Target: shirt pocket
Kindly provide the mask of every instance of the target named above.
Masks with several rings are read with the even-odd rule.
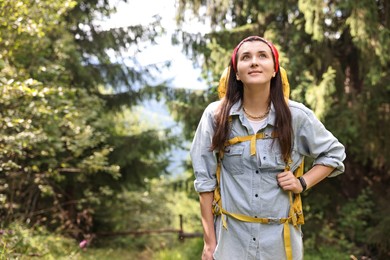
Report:
[[[285,163],[282,158],[282,156],[280,153],[276,153],[267,152],[260,154],[259,153],[258,159],[260,162],[260,168],[266,170],[268,173],[268,171],[275,172],[282,172],[285,167]]]
[[[291,158],[292,162],[290,166],[290,169],[295,170],[299,165],[301,161],[301,159],[300,161],[301,155],[295,150],[293,150],[291,154]],[[277,154],[276,156],[277,164],[279,165],[283,165],[284,169],[286,166],[286,164],[283,158],[282,154]]]
[[[265,169],[272,172],[274,171],[276,172],[280,172],[284,171],[286,167],[286,163],[283,158],[283,156],[281,152],[277,150],[273,153],[271,149],[265,151],[261,154],[259,154],[260,168]],[[301,161],[301,159],[300,161],[301,155],[295,150],[293,150],[291,154],[292,164],[290,165],[291,169],[296,169]]]
[[[239,175],[244,173],[244,160],[243,156],[244,150],[244,146],[240,145],[242,146],[233,145],[226,148],[224,152],[224,156],[222,162],[222,163],[224,167],[227,172],[233,175]]]

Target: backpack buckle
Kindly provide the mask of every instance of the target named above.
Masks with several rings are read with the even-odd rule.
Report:
[[[278,218],[268,218],[268,224],[280,224],[280,219]]]

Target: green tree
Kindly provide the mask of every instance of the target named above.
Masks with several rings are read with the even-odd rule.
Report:
[[[97,185],[90,181],[103,173],[116,180],[119,176],[119,167],[108,162],[108,155],[112,149],[107,141],[107,136],[100,118],[103,112],[104,103],[95,95],[90,94],[73,81],[71,72],[67,66],[71,56],[76,56],[77,47],[73,42],[73,37],[66,29],[63,18],[77,3],[73,1],[45,1],[33,4],[28,1],[9,2],[1,2],[1,58],[0,85],[2,96],[0,101],[2,126],[0,135],[1,153],[0,157],[1,167],[2,202],[1,207],[2,224],[6,225],[13,221],[18,220],[32,224],[38,223],[62,230],[76,237],[88,231],[92,225],[93,205],[100,202],[98,194],[103,194],[107,187],[101,183]]]
[[[106,211],[101,202],[111,198],[122,191],[122,185],[143,183],[143,176],[154,177],[164,173],[168,162],[165,154],[172,145],[171,134],[162,129],[148,129],[144,130],[126,129],[118,130],[126,119],[117,120],[122,116],[133,116],[123,111],[142,101],[150,91],[141,89],[149,80],[148,68],[129,67],[118,61],[122,50],[143,41],[150,41],[161,32],[157,19],[151,26],[137,26],[104,30],[94,23],[98,17],[107,18],[115,9],[106,1],[76,1],[72,0],[60,1],[51,0],[37,1],[0,1],[0,90],[2,94],[0,101],[0,187],[0,217],[2,227],[7,227],[11,222],[20,221],[31,225],[44,225],[49,228],[79,238],[96,231],[94,216],[100,211]],[[118,56],[116,61],[108,54],[111,49]]]

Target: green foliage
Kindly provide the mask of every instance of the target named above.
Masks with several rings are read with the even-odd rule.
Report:
[[[67,238],[55,233],[49,233],[46,229],[42,227],[35,229],[30,229],[22,224],[16,222],[11,224],[3,230],[1,230],[0,243],[1,247],[0,252],[0,259],[28,259],[36,257],[40,259],[65,259],[65,257],[75,257],[81,252],[74,240]]]
[[[331,259],[329,255],[325,256],[327,251],[331,252],[331,255],[341,253],[347,258],[349,254],[357,256],[363,256],[367,253],[361,246],[368,243],[367,238],[370,234],[369,227],[375,223],[371,213],[375,211],[374,201],[371,190],[363,190],[357,198],[342,203],[342,208],[335,207],[332,203],[337,197],[332,199],[332,194],[335,194],[336,190],[332,190],[333,187],[329,187],[329,183],[321,183],[318,188],[322,190],[305,196],[305,217],[306,223],[303,227],[303,231],[305,235],[305,247],[306,251],[313,255],[317,254],[327,259]],[[324,193],[327,189],[328,193]]]
[[[95,259],[104,260],[113,259],[117,260],[140,259],[151,259],[147,256],[151,255],[148,253],[138,253],[133,250],[130,249],[132,248],[116,248],[113,247],[109,248],[88,248],[87,250],[83,251],[79,254],[79,257],[75,257],[75,259],[82,260],[97,260]]]
[[[195,238],[197,239],[187,240],[179,243],[171,249],[165,249],[158,252],[152,257],[157,260],[198,260],[201,256],[203,249],[203,239],[199,238]]]
[[[119,177],[119,167],[108,162],[108,155],[112,149],[108,144],[101,117],[104,104],[99,98],[76,85],[68,67],[69,62],[79,62],[78,58],[72,60],[77,51],[71,35],[66,29],[64,16],[77,4],[72,1],[44,1],[32,6],[29,2],[18,1],[2,3],[3,23],[0,45],[4,47],[1,52],[3,66],[0,72],[0,89],[3,94],[0,103],[2,120],[8,124],[2,124],[0,135],[1,152],[0,156],[2,193],[1,218],[6,223],[18,219],[32,224],[39,223],[68,232],[75,236],[85,232],[91,227],[92,206],[99,203],[105,190],[109,189],[106,185],[90,182],[91,179],[97,180],[101,174],[106,174],[115,179]],[[83,185],[82,189],[73,189],[78,185]]]
[[[345,252],[346,251],[341,251],[337,248],[334,248],[330,246],[320,246],[319,249],[315,250],[305,250],[304,257],[308,260],[324,260],[345,259],[351,259],[351,255]]]
[[[134,49],[134,53],[141,50],[141,45],[146,44],[155,44],[155,38],[164,33],[164,29],[160,26],[160,19],[157,15],[154,21],[147,25],[135,25],[126,27],[112,28],[104,28],[100,22],[108,19],[116,10],[115,4],[128,1],[122,0],[112,3],[106,0],[102,1],[96,0],[79,0],[77,5],[72,9],[66,17],[66,28],[72,35],[72,45],[76,45],[78,52],[71,56],[67,65],[72,72],[72,76],[75,81],[83,87],[95,92],[98,87],[104,86],[105,88],[115,90],[109,94],[96,93],[107,102],[107,108],[114,109],[122,105],[127,106],[138,104],[145,98],[143,89],[153,78],[151,75],[150,70],[158,71],[159,67],[153,64],[142,68],[132,54],[124,56],[130,50]]]
[[[313,86],[309,88],[306,92],[305,98],[307,102],[307,104],[314,108],[314,112],[320,120],[324,119],[329,109],[331,108],[327,105],[327,101],[331,99],[332,94],[334,94],[335,88],[334,79],[335,81],[335,70],[330,66],[327,71],[323,74],[321,82],[317,86],[313,84]]]
[[[168,167],[170,158],[170,149],[179,144],[180,140],[169,128],[163,128],[164,122],[158,118],[158,114],[149,113],[137,106],[131,109],[125,107],[112,111],[106,115],[107,120],[114,122],[109,128],[110,135],[109,142],[115,147],[110,155],[110,160],[121,166],[122,184],[128,183],[129,184],[142,185],[145,178],[152,178],[165,173],[168,174],[165,169]]]
[[[172,117],[178,122],[182,123],[184,124],[180,124],[183,135],[185,140],[192,140],[194,134],[194,130],[198,123],[205,107],[210,100],[216,100],[218,97],[216,89],[210,89],[206,91],[193,91],[186,89],[169,89],[164,87],[162,88],[158,88],[157,92],[164,97],[167,101],[167,106],[169,110]]]
[[[104,259],[114,259],[118,260],[137,259],[145,259],[168,260],[196,260],[200,258],[201,253],[203,249],[203,239],[200,238],[190,239],[183,241],[173,240],[176,238],[170,237],[172,238],[166,237],[166,240],[170,239],[172,241],[169,248],[166,247],[161,249],[157,250],[151,248],[147,248],[143,250],[137,249],[132,247],[132,244],[128,245],[124,248],[117,247],[89,248],[86,250],[81,252],[75,259],[85,260]]]
[[[86,238],[96,227],[93,217],[101,211],[108,211],[100,205],[122,191],[122,185],[139,184],[142,176],[155,177],[165,172],[169,161],[165,155],[173,145],[173,135],[162,129],[139,129],[122,127],[134,113],[128,113],[120,120],[116,119],[121,116],[120,104],[124,104],[128,107],[139,102],[143,97],[136,84],[143,84],[148,77],[147,68],[132,68],[112,59],[111,53],[116,54],[133,44],[151,40],[163,31],[158,25],[158,18],[151,27],[137,26],[104,30],[96,22],[96,18],[107,18],[114,10],[107,1],[55,1],[51,0],[33,1],[0,1],[0,90],[2,94],[0,101],[0,118],[3,123],[0,128],[0,222],[5,225],[18,221],[33,226],[43,225],[50,230],[55,230],[79,239]],[[102,88],[113,89],[112,93],[102,92]]]
[[[324,36],[323,27],[324,16],[323,7],[323,1],[321,0],[299,0],[298,5],[299,9],[303,12],[305,19],[305,32],[308,34],[312,35],[314,40],[322,41]]]
[[[144,188],[129,187],[118,194],[112,199],[104,202],[104,208],[110,208],[110,211],[102,212],[97,216],[102,226],[102,230],[109,231],[139,230],[172,229],[179,230],[179,215],[183,215],[183,224],[186,232],[190,232],[199,231],[199,222],[198,201],[188,198],[186,191],[175,190],[173,182],[162,176],[159,178],[149,179],[145,178]]]
[[[102,193],[103,185],[97,185],[89,181],[102,173],[110,175],[114,178],[119,178],[119,167],[108,163],[107,155],[113,150],[105,143],[107,137],[100,127],[101,122],[97,119],[102,112],[98,109],[101,105],[101,101],[82,90],[48,86],[29,78],[24,81],[7,80],[4,76],[0,88],[3,94],[0,102],[1,110],[1,120],[7,123],[0,128],[0,143],[2,147],[0,154],[1,162],[1,178],[3,203],[1,209],[3,220],[12,221],[16,218],[25,219],[33,223],[38,222],[46,222],[62,228],[67,228],[69,232],[80,232],[75,229],[74,223],[70,224],[61,211],[69,207],[80,207],[80,212],[76,221],[87,221],[84,228],[89,229],[88,217],[92,212],[89,206],[100,202],[96,195]],[[83,189],[77,191],[72,188],[77,183],[83,185]]]
[[[356,199],[350,201],[344,204],[340,212],[339,218],[340,218],[339,225],[340,223],[340,228],[344,230],[343,234],[345,234],[349,240],[354,241],[359,244],[366,242],[367,228],[369,227],[370,221],[372,217],[371,214],[374,208],[374,203],[372,200],[372,192],[369,190],[363,190]]]

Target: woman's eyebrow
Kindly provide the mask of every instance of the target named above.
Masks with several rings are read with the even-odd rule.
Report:
[[[248,55],[252,53],[249,51],[245,51],[241,53],[240,56],[244,55]],[[265,50],[260,50],[255,53],[267,53],[267,51]]]
[[[240,56],[245,55],[247,55],[251,53],[249,51],[245,51],[241,53]]]

